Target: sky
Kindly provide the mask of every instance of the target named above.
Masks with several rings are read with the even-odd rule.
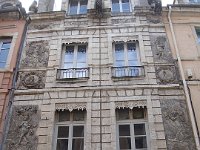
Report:
[[[20,0],[22,3],[22,5],[26,10],[28,12],[29,7],[32,3],[34,0]],[[59,10],[57,11],[61,10],[61,1],[63,0],[55,0],[56,2],[54,6],[54,10]],[[166,6],[168,4],[172,4],[173,2],[173,0],[162,0],[163,7],[164,6]]]

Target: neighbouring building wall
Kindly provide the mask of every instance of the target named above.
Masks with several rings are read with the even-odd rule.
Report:
[[[189,90],[195,117],[196,119],[198,131],[200,128],[200,116],[199,105],[200,107],[199,98],[199,90],[200,68],[199,70],[200,60],[199,58],[200,54],[200,49],[198,33],[196,29],[200,28],[200,23],[199,19],[200,15],[199,8],[192,5],[185,7],[184,6],[180,7],[176,7],[176,5],[175,4],[172,8],[172,13],[171,17],[175,34],[175,36],[182,64],[185,77],[187,81],[188,88]],[[167,16],[168,10],[166,9],[163,14],[166,31],[167,34],[170,42],[170,46],[173,54],[173,56],[175,59],[177,58],[172,38],[171,31],[169,27]]]
[[[168,149],[173,150],[178,148],[195,149],[190,124],[187,113],[184,94],[179,83],[179,75],[177,71],[175,60],[172,58],[161,16],[154,13],[146,3],[140,3],[137,1],[131,0],[130,12],[126,13],[113,13],[108,11],[111,9],[111,1],[105,1],[104,7],[107,11],[101,19],[96,18],[94,7],[94,1],[90,1],[87,6],[89,9],[84,15],[69,15],[70,10],[67,10],[69,4],[64,2],[62,8],[67,5],[66,11],[40,13],[31,15],[32,22],[29,26],[26,41],[26,45],[23,50],[17,84],[17,88],[14,99],[12,119],[6,145],[7,150],[19,148],[22,150],[26,150],[30,148],[40,150],[55,150],[59,143],[59,127],[61,126],[72,133],[72,127],[79,121],[79,126],[84,129],[84,135],[80,135],[79,139],[84,141],[82,147],[84,146],[84,150],[98,150],[102,148],[104,150],[114,150],[119,149],[120,145],[120,130],[123,125],[132,129],[128,136],[132,142],[131,147],[136,146],[138,142],[134,142],[137,137],[137,133],[132,131],[138,126],[142,125],[144,132],[142,133],[145,146],[150,150],[164,150]],[[62,122],[62,112],[68,114],[70,118],[66,122]],[[70,134],[69,138],[65,137],[71,144],[65,143],[71,150],[72,140],[73,135]],[[123,113],[128,112],[130,118],[123,118]],[[79,116],[79,120],[71,118],[78,112]],[[138,119],[133,116],[134,112],[140,114]],[[119,54],[123,48],[124,46],[124,52]],[[119,59],[123,54],[125,57]],[[119,66],[120,62],[125,64]]]

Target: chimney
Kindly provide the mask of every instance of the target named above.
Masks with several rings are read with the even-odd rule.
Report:
[[[55,0],[39,0],[38,7],[38,12],[46,12],[53,11],[54,5]]]

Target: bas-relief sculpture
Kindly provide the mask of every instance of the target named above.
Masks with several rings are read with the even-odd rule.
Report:
[[[40,89],[45,87],[45,81],[46,71],[34,71],[30,72],[19,72],[18,85],[18,89]]]
[[[21,63],[20,67],[23,68],[34,68],[43,67],[47,67],[48,63],[49,55],[49,49],[48,42],[46,41],[35,41],[28,43],[25,48],[25,50],[23,54]]]
[[[12,117],[11,118],[11,122],[8,134],[6,141],[6,150],[37,150],[38,139],[36,135],[36,131],[38,126],[40,117],[40,113],[38,109],[38,106],[29,105],[27,106],[14,106],[13,111]]]
[[[186,106],[186,102],[183,100],[160,100],[161,102],[161,107],[163,118],[164,125],[167,143],[168,150],[195,150],[195,145],[193,137],[192,129]]]

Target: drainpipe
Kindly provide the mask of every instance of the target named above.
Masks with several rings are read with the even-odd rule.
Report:
[[[172,9],[170,5],[169,7],[168,18],[171,32],[172,36],[175,49],[178,62],[179,68],[180,68],[180,72],[183,84],[186,97],[186,102],[188,107],[189,113],[190,118],[192,126],[194,136],[197,150],[200,150],[199,139],[198,135],[197,128],[194,116],[194,113],[192,107],[191,100],[189,94],[188,88],[187,87],[187,83],[185,79],[183,68],[180,55],[179,53],[179,49],[178,48],[176,39],[174,30],[173,25],[171,19],[171,11]]]
[[[17,77],[19,68],[20,62],[21,57],[24,43],[25,41],[27,30],[28,24],[29,24],[31,20],[29,16],[26,16],[26,22],[24,26],[24,29],[22,35],[20,44],[19,51],[17,55],[16,64],[15,68],[14,68],[11,88],[9,92],[9,100],[7,108],[7,112],[5,121],[4,126],[4,130],[2,131],[4,131],[2,140],[2,144],[0,148],[0,150],[4,150],[5,148],[6,140],[8,133],[10,125],[11,118],[12,112],[12,106],[14,98],[14,92],[16,88]]]

